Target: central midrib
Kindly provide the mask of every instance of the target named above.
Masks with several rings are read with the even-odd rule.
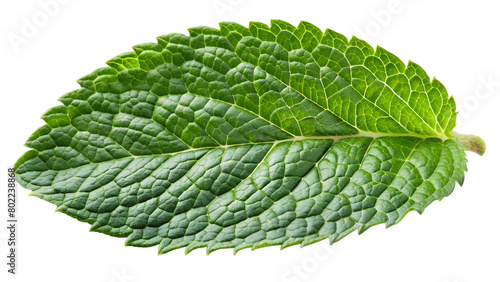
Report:
[[[291,142],[303,141],[310,140],[332,140],[336,142],[340,140],[349,138],[366,137],[375,139],[385,137],[410,137],[424,139],[434,138],[438,138],[444,141],[451,138],[445,138],[433,136],[428,136],[415,134],[387,133],[382,134],[378,133],[363,132],[361,131],[360,133],[351,135],[327,136],[297,136],[293,138],[272,141],[252,142],[234,144],[217,146],[213,146],[194,148],[190,148],[185,150],[174,152],[158,154],[140,155],[133,155],[121,158],[119,159],[130,158],[137,158],[154,156],[158,156],[171,155],[173,156],[178,154],[200,150],[226,149],[232,147],[248,145],[271,144],[275,145],[280,143]]]

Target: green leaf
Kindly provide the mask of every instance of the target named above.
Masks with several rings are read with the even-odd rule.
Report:
[[[141,44],[107,62],[109,67],[101,68],[78,80],[81,88],[65,94],[59,99],[63,104],[50,109],[41,117],[47,122],[28,139],[26,146],[30,148],[16,163],[17,181],[34,195],[56,205],[57,210],[92,225],[91,230],[127,239],[125,244],[142,247],[159,245],[159,254],[186,246],[186,252],[206,246],[208,252],[223,248],[257,248],[273,245],[289,246],[297,244],[306,245],[328,238],[332,244],[357,229],[360,233],[378,223],[397,224],[411,209],[421,213],[432,202],[449,195],[457,182],[462,185],[466,168],[464,148],[451,134],[456,121],[455,103],[440,82],[430,79],[421,67],[411,61],[406,65],[394,55],[378,46],[375,50],[365,42],[354,37],[349,41],[342,35],[330,30],[323,32],[311,24],[302,21],[297,28],[283,21],[272,21],[270,27],[253,21],[248,28],[235,23],[220,23],[220,30],[208,27],[197,27],[189,30],[190,35],[170,34],[158,37],[158,43]]]

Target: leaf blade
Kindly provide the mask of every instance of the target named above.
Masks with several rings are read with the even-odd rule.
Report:
[[[186,252],[205,246],[208,252],[222,248],[258,248],[271,245],[306,245],[327,238],[334,243],[356,229],[361,233],[371,226],[384,222],[389,226],[397,223],[411,210],[422,212],[431,202],[451,194],[456,181],[462,184],[466,161],[462,146],[450,138],[456,117],[454,101],[437,80],[431,81],[421,67],[411,62],[406,66],[395,56],[379,47],[374,50],[365,42],[354,37],[350,40],[328,29],[325,33],[305,21],[296,28],[284,22],[273,20],[270,27],[260,23],[251,23],[249,29],[234,23],[221,23],[221,30],[205,27],[190,28],[190,35],[172,34],[158,37],[158,42],[136,45],[133,52],[124,53],[108,61],[108,67],[98,69],[77,81],[82,88],[66,94],[59,100],[64,104],[48,110],[43,116],[46,123],[27,140],[26,146],[32,148],[16,162],[17,180],[35,195],[58,206],[57,210],[91,224],[91,230],[119,237],[127,237],[126,244],[136,246],[159,245],[159,254],[186,246]],[[335,169],[349,177],[336,176],[324,183],[321,177]],[[301,194],[308,191],[320,194],[308,198]],[[431,168],[440,172],[438,176],[426,170]],[[356,202],[364,195],[366,203]],[[423,159],[429,162],[418,169]],[[364,181],[375,178],[368,186]]]

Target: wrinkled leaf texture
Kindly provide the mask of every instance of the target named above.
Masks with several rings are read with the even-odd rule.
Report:
[[[464,149],[451,137],[456,117],[455,104],[440,82],[430,79],[421,67],[411,61],[406,65],[394,55],[379,47],[375,49],[354,36],[351,40],[329,29],[324,32],[308,22],[301,22],[297,27],[276,19],[270,26],[253,21],[248,28],[235,23],[220,23],[220,29],[197,27],[189,30],[189,36],[174,33],[158,37],[156,43],[141,44],[107,62],[108,67],[100,68],[78,80],[81,88],[67,93],[58,100],[64,104],[50,109],[42,117],[47,123],[32,134],[25,145],[30,148],[16,163],[18,182],[38,197],[56,205],[58,210],[91,225],[91,230],[126,239],[126,245],[143,247],[159,245],[159,254],[183,247],[188,251],[203,247],[209,252],[223,248],[252,249],[273,245],[289,246],[297,244],[306,245],[328,238],[332,244],[357,229],[360,233],[379,223],[396,224],[412,209],[420,213],[432,202],[449,195],[457,182],[462,185],[466,163]]]

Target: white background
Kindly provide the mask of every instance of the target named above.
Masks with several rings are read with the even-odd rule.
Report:
[[[193,1],[91,1],[63,0],[49,14],[40,4],[50,0],[3,1],[0,5],[0,36],[1,128],[2,187],[0,194],[1,210],[0,249],[0,281],[92,281],[121,282],[194,280],[205,281],[374,281],[397,282],[406,281],[433,282],[500,281],[499,201],[500,197],[499,165],[500,75],[499,5],[497,1],[312,1],[285,1],[215,0]],[[219,21],[236,21],[246,26],[250,20],[268,23],[273,18],[284,20],[296,25],[303,19],[323,29],[328,27],[349,37],[354,34],[375,46],[379,45],[394,53],[406,62],[410,59],[423,67],[431,77],[436,76],[455,98],[461,111],[457,131],[476,134],[484,138],[489,147],[483,158],[468,152],[469,168],[464,187],[457,187],[451,196],[433,204],[421,216],[412,211],[399,225],[386,229],[380,224],[360,236],[354,233],[332,246],[325,241],[303,248],[296,246],[280,251],[278,246],[251,251],[247,249],[233,256],[232,250],[219,250],[207,256],[203,248],[186,255],[182,249],[158,257],[156,247],[148,248],[123,247],[124,240],[97,233],[88,232],[90,226],[60,213],[54,213],[54,205],[28,195],[27,189],[19,188],[18,276],[7,275],[5,263],[6,250],[6,171],[26,149],[22,144],[43,122],[39,118],[48,108],[60,104],[55,100],[65,93],[77,88],[76,79],[103,65],[105,61],[139,43],[154,41],[156,36],[173,32],[187,33],[186,28],[201,25],[216,27]],[[37,29],[23,35],[23,31],[30,22]]]

